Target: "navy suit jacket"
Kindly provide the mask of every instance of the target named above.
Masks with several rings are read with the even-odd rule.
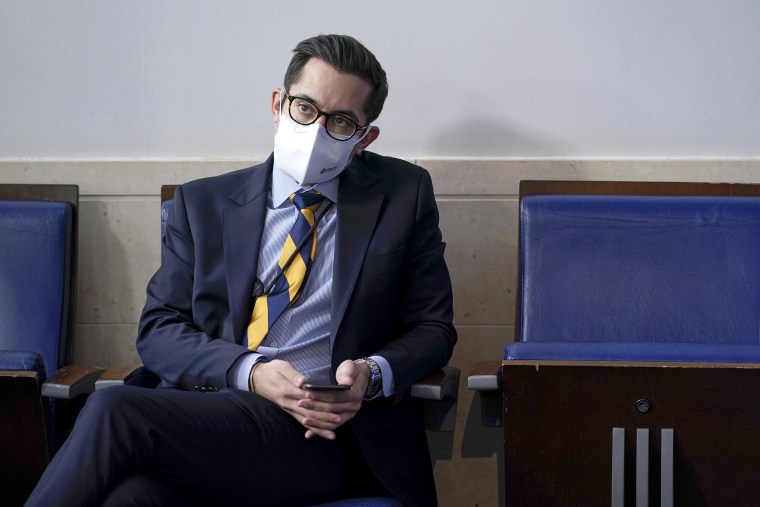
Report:
[[[436,499],[425,434],[413,400],[408,396],[412,382],[448,363],[457,337],[452,322],[452,295],[431,181],[425,169],[403,161],[364,152],[340,175],[331,315],[332,371],[343,361],[375,354],[385,357],[394,372],[395,397],[368,401],[348,424],[376,477],[400,500],[411,505],[432,505]],[[263,164],[224,175],[193,181],[177,188],[164,239],[162,264],[148,285],[146,305],[140,322],[137,347],[145,366],[159,375],[163,384],[205,391],[227,387],[227,370],[245,352],[245,333],[251,314],[259,248],[264,225],[273,157]]]

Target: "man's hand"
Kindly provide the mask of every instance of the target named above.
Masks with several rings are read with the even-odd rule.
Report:
[[[306,438],[318,436],[332,440],[335,439],[335,430],[354,416],[359,409],[370,378],[369,367],[365,364],[357,364],[349,360],[343,362],[337,369],[336,378],[338,383],[352,386],[348,391],[308,391],[303,388],[307,379],[289,363],[281,360],[274,360],[256,365],[253,374],[253,383],[256,393],[275,403],[292,416],[307,429]]]
[[[307,391],[306,399],[298,401],[298,406],[310,410],[313,414],[330,413],[338,416],[338,423],[333,427],[321,425],[321,417],[307,418],[302,424],[309,429],[304,436],[308,439],[316,435],[330,439],[335,439],[334,430],[352,418],[360,409],[371,374],[369,367],[363,363],[357,364],[350,360],[346,360],[340,364],[336,372],[336,380],[338,384],[349,385],[352,389],[345,391]]]

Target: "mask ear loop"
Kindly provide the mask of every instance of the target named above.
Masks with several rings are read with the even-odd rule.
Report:
[[[277,130],[281,117],[283,113],[284,104],[285,96],[285,92],[284,88],[281,88],[279,92],[280,96],[280,106],[279,111],[280,117],[277,122],[275,122],[273,130],[274,130],[274,135],[276,135]]]
[[[282,115],[284,110],[284,103],[286,99],[286,92],[284,88],[283,87],[280,91],[280,115]]]

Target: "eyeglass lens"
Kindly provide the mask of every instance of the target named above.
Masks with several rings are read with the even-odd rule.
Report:
[[[354,121],[347,117],[339,114],[323,114],[327,118],[325,127],[329,135],[338,140],[346,140],[352,137],[358,129],[358,125]],[[319,109],[312,103],[302,98],[287,96],[290,100],[289,113],[292,119],[298,123],[304,125],[312,124],[319,117],[320,113]]]

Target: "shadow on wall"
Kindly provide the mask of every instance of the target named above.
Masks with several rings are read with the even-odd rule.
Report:
[[[494,495],[498,495],[498,505],[504,505],[504,438],[503,427],[483,427],[480,421],[481,408],[480,396],[471,391],[467,392],[466,385],[460,388],[458,410],[467,414],[461,434],[461,460],[456,457],[454,451],[457,445],[455,441],[460,429],[453,432],[428,431],[427,435],[431,453],[431,458],[434,468],[437,461],[459,462],[459,469],[456,475],[466,482],[454,488],[462,490],[457,493],[438,487],[441,505],[450,505],[453,497],[455,502],[461,502],[473,485],[477,489],[484,488],[489,491],[479,491],[479,498],[485,498],[491,501],[495,500]],[[483,477],[476,477],[481,468],[469,468],[466,460],[470,459],[490,458],[496,461],[495,475],[490,470]],[[495,476],[496,486],[491,482]],[[457,425],[462,422],[458,417]],[[488,464],[493,462],[489,459]]]
[[[462,443],[462,458],[479,458],[494,455],[497,466],[496,476],[498,483],[498,491],[499,505],[504,505],[504,432],[503,427],[485,427],[481,425],[480,417],[481,411],[481,397],[473,393],[472,402],[465,425]]]
[[[480,116],[472,116],[439,123],[444,127],[430,131],[431,149],[438,156],[463,158],[472,157],[542,157],[565,156],[572,152],[571,147],[526,125],[515,125],[505,121],[495,121],[494,119]]]

